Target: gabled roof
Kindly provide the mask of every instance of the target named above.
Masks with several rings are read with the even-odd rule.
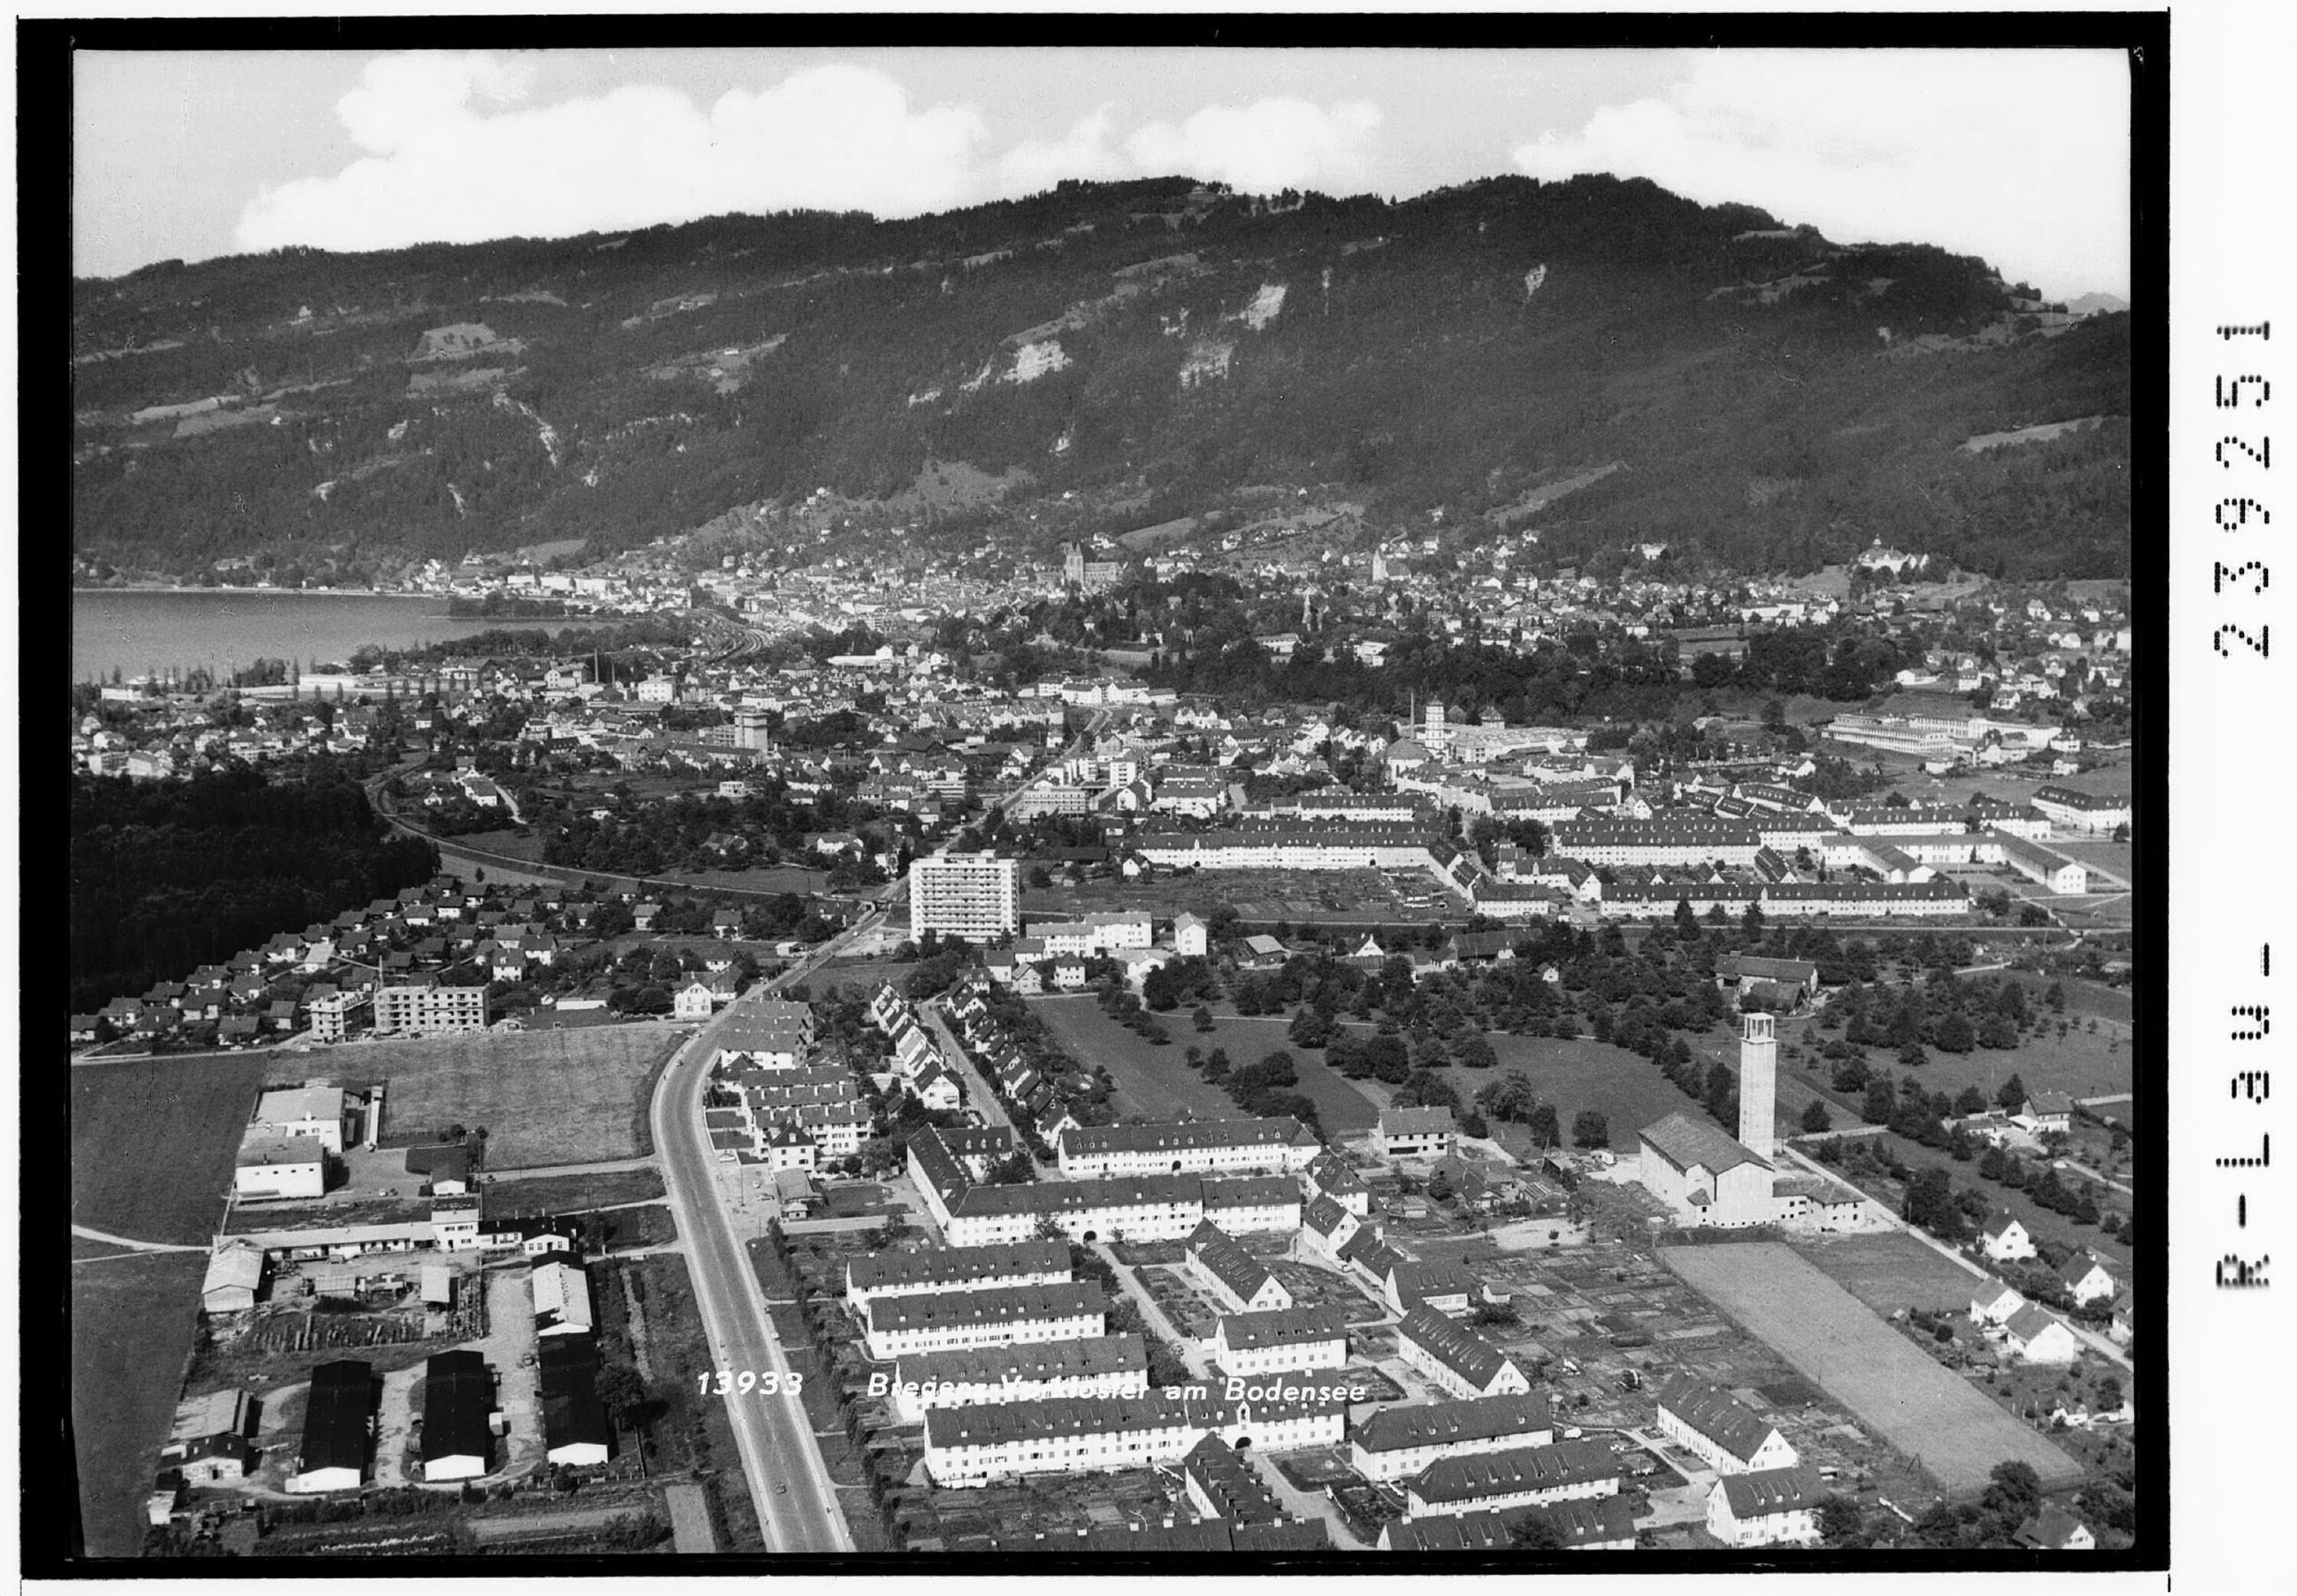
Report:
[[[1066,1244],[1050,1240],[1035,1240],[1017,1244],[874,1254],[850,1261],[847,1267],[848,1289],[872,1293],[897,1287],[957,1285],[1022,1274],[1070,1274],[1071,1258]]]
[[[421,1454],[425,1464],[449,1457],[471,1456],[483,1458],[489,1454],[490,1434],[489,1424],[492,1380],[481,1353],[464,1349],[434,1354],[428,1360],[424,1386]]]
[[[1270,1270],[1207,1219],[1201,1222],[1185,1242],[1188,1254],[1240,1300],[1248,1301],[1266,1286],[1272,1277]]]
[[[2031,1342],[2054,1326],[2062,1327],[2062,1321],[2038,1305],[2029,1303],[2011,1316],[2005,1327],[2010,1336],[2021,1342]]]
[[[867,1304],[868,1327],[872,1336],[891,1331],[943,1326],[1032,1322],[1104,1314],[1107,1304],[1099,1285],[1091,1281],[1070,1281],[969,1291],[933,1292],[873,1296]]]
[[[1606,1444],[1588,1439],[1438,1459],[1411,1485],[1411,1493],[1428,1502],[1469,1501],[1531,1490],[1554,1488],[1620,1475],[1622,1465]]]
[[[1399,1336],[1414,1343],[1445,1367],[1478,1389],[1485,1389],[1511,1361],[1505,1353],[1468,1327],[1456,1323],[1437,1310],[1422,1304],[1405,1314],[1399,1326]]]
[[[2013,1538],[2021,1545],[2049,1550],[2063,1550],[2073,1534],[2086,1526],[2079,1517],[2057,1503],[2044,1505],[2038,1516],[2024,1520]]]
[[[1775,1431],[1776,1427],[1750,1411],[1717,1386],[1702,1381],[1687,1373],[1678,1373],[1667,1381],[1658,1394],[1657,1403],[1693,1430],[1743,1461],[1750,1460]]]
[[[1337,1302],[1281,1309],[1222,1315],[1217,1318],[1215,1334],[1231,1352],[1306,1344],[1345,1337],[1346,1325],[1343,1310]]]
[[[1528,1445],[1535,1436],[1552,1433],[1551,1399],[1543,1391],[1528,1394],[1384,1408],[1356,1427],[1354,1443],[1369,1452],[1391,1452],[1458,1442],[1491,1440],[1521,1436]]]
[[[1815,1507],[1825,1494],[1824,1484],[1815,1469],[1802,1464],[1786,1468],[1725,1475],[1718,1481],[1733,1518],[1739,1520]]]
[[[365,1362],[347,1360],[320,1365],[313,1370],[306,1402],[305,1424],[300,1455],[301,1472],[338,1468],[364,1472],[367,1452],[367,1422],[375,1400],[372,1367]]]
[[[1680,1171],[1701,1165],[1716,1175],[1745,1164],[1769,1171],[1773,1166],[1720,1128],[1678,1111],[1642,1130],[1642,1139]]]

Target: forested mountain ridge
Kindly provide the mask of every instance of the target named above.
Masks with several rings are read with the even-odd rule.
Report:
[[[1117,533],[1272,485],[1364,504],[1367,526],[1535,529],[1556,560],[1653,539],[1745,570],[1808,570],[1878,539],[2008,576],[2127,574],[2129,316],[2060,316],[1980,262],[1922,245],[1839,247],[1747,206],[1697,206],[1640,180],[1502,177],[1410,199],[1237,196],[1179,179],[1065,185],[1033,198],[901,222],[818,213],[723,218],[621,234],[336,255],[295,249],[73,284],[74,552],[186,574],[259,550],[357,576],[418,558],[580,538],[602,554],[826,486],[850,498],[888,498],[934,463],[962,462],[1012,485],[998,514],[1072,493]],[[2088,415],[2109,420],[2051,440],[1972,452],[1970,437]],[[1538,489],[1609,465],[1609,475],[1543,506]],[[978,513],[948,528],[971,543],[997,522]]]

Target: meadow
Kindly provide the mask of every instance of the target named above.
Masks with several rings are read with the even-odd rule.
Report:
[[[70,1070],[70,1222],[132,1239],[193,1245],[209,1242],[219,1222],[239,1142],[252,1114],[266,1061],[261,1057],[218,1056],[80,1065]]]

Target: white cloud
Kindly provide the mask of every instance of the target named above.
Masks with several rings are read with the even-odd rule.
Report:
[[[1790,224],[1809,222],[1837,241],[1918,241],[1984,257],[2013,278],[2023,276],[2051,293],[2128,290],[2128,69],[2118,53],[1974,51],[1737,51],[1702,55],[1666,95],[1599,110],[1577,136],[1525,145],[1513,152],[1519,168],[1544,180],[1587,171],[1642,177],[1700,202],[1739,201],[1762,206]]]
[[[1001,189],[1009,195],[1039,193],[1064,178],[1113,180],[1140,175],[1132,160],[1112,144],[1113,111],[1105,104],[1078,121],[1063,139],[1054,142],[1025,141],[1007,152],[997,163]]]
[[[1227,183],[1245,192],[1269,193],[1288,187],[1347,191],[1363,183],[1371,137],[1382,123],[1379,108],[1365,100],[1321,106],[1293,98],[1269,98],[1244,107],[1207,106],[1181,123],[1152,122],[1140,128],[1125,142],[1126,152],[1144,174],[1181,174]]]
[[[466,242],[516,234],[555,236],[677,220],[730,210],[763,211],[792,207],[857,208],[905,216],[963,202],[973,195],[977,151],[988,136],[978,112],[962,104],[912,110],[899,82],[875,70],[838,64],[807,70],[761,92],[730,91],[705,114],[679,92],[641,86],[545,106],[519,106],[533,77],[527,62],[429,55],[379,59],[338,105],[338,115],[367,156],[330,177],[303,179],[260,193],[243,210],[235,237],[244,250],[301,243],[342,250],[382,249],[416,241]]]

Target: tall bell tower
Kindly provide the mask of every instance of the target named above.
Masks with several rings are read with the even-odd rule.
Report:
[[[1773,1015],[1753,1011],[1743,1016],[1739,1081],[1740,1116],[1738,1140],[1767,1164],[1774,1161],[1774,1136],[1777,1045]]]

